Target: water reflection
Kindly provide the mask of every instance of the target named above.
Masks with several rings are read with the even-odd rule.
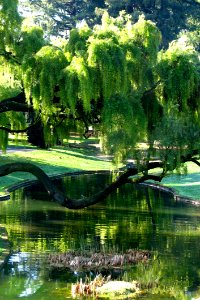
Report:
[[[176,203],[168,195],[155,191],[140,188],[136,189],[130,184],[111,195],[106,201],[88,208],[80,210],[68,210],[59,206],[55,203],[47,201],[46,196],[35,187],[31,190],[20,190],[12,194],[12,200],[0,203],[0,211],[1,223],[7,230],[15,252],[2,272],[0,280],[0,299],[16,299],[17,297],[31,299],[62,299],[71,297],[67,284],[74,282],[83,274],[78,272],[73,274],[70,270],[57,270],[49,268],[45,259],[46,255],[51,252],[63,252],[73,249],[89,250],[94,249],[99,251],[108,249],[125,250],[130,248],[147,249],[154,253],[150,264],[130,268],[126,276],[133,279],[143,278],[147,285],[153,282],[160,282],[154,286],[154,292],[159,294],[152,299],[192,299],[193,293],[200,284],[200,209],[189,206],[183,203]],[[58,184],[72,197],[86,196],[99,190],[110,180],[104,175],[91,176],[67,177]],[[166,289],[165,298],[159,293]],[[170,288],[172,296],[168,296]]]
[[[23,297],[31,295],[36,293],[38,289],[42,286],[43,282],[42,277],[41,261],[36,256],[33,256],[29,253],[24,253],[18,252],[20,253],[13,254],[9,260],[8,264],[8,268],[6,269],[7,273],[8,274],[12,277],[19,277],[24,279],[23,282],[24,280],[22,287],[22,291],[19,290],[19,294],[18,297]],[[21,285],[20,282],[19,280],[19,285]],[[16,282],[15,285],[16,287]]]

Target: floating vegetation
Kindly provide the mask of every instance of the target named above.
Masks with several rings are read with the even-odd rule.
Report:
[[[69,268],[73,270],[86,269],[100,269],[105,268],[112,269],[116,267],[120,267],[138,263],[139,262],[146,262],[150,257],[150,251],[142,251],[130,249],[123,253],[118,253],[90,252],[81,253],[76,251],[72,251],[60,254],[50,254],[48,258],[48,263],[49,261],[50,266],[57,267],[65,267]]]

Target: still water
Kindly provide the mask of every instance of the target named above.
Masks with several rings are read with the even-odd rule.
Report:
[[[200,298],[200,208],[181,203],[175,203],[169,195],[144,188],[135,188],[131,185],[127,185],[114,193],[106,200],[99,204],[82,210],[69,210],[61,207],[55,203],[47,201],[46,196],[40,192],[38,187],[34,186],[31,191],[19,190],[12,194],[11,200],[0,203],[0,224],[6,228],[13,248],[13,253],[0,274],[0,300],[27,299],[49,300],[72,299],[70,292],[71,283],[75,282],[85,275],[78,270],[58,269],[52,268],[47,261],[48,254],[53,252],[60,253],[76,249],[90,250],[94,248],[96,239],[98,241],[100,250],[124,251],[131,248],[152,251],[150,263],[133,266],[124,272],[120,271],[114,275],[117,279],[136,280],[151,291],[148,295],[140,296],[140,299],[149,299],[166,300],[171,299],[188,300]],[[99,190],[109,181],[108,177],[101,175],[83,175],[79,176],[66,177],[60,184],[67,194],[74,197],[86,196]],[[90,276],[94,275],[91,271]]]

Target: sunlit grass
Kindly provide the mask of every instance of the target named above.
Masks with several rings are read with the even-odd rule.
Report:
[[[191,197],[191,198],[200,200],[200,168],[195,164],[191,162],[192,163],[187,163],[187,170],[188,168],[187,174],[183,175],[174,174],[167,177],[163,179],[162,184],[163,184],[176,190],[177,194],[187,197]]]
[[[8,153],[0,156],[0,166],[6,163],[23,162],[30,162],[40,167],[49,175],[54,175],[69,172],[94,170],[92,171],[103,170],[111,170],[112,166],[111,162],[105,161],[93,155],[88,151],[82,151],[78,149],[71,150],[65,149],[53,149],[49,150],[42,150],[24,151],[20,151],[12,153]],[[21,172],[17,172],[1,178],[0,183],[0,191],[2,194],[5,188],[18,182],[24,180],[35,179],[35,177],[28,173]]]
[[[171,174],[162,179],[161,184],[170,188],[174,189],[176,194],[184,197],[188,197],[193,199],[196,200],[200,200],[200,167],[195,164],[191,162],[187,162],[189,163],[186,163],[187,168],[187,172],[184,174],[180,174],[175,171]],[[158,169],[151,170],[150,173],[152,174],[156,174],[158,175],[162,173],[162,169],[156,168]]]

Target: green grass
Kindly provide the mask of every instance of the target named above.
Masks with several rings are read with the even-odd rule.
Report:
[[[200,169],[196,164],[192,163],[187,163],[187,165],[188,171],[186,175],[180,175],[174,174],[167,177],[163,179],[162,184],[163,184],[176,190],[177,194],[182,195],[180,196],[190,197],[197,200],[200,200]]]
[[[40,167],[49,175],[54,175],[69,172],[88,170],[111,170],[112,166],[111,162],[105,161],[100,158],[96,155],[96,151],[92,149],[78,149],[57,147],[49,150],[41,150],[33,149],[33,151],[24,151],[20,151],[12,153],[2,154],[0,157],[0,166],[6,163],[21,162],[30,162]],[[35,179],[35,177],[28,173],[20,172],[16,172],[9,175],[2,177],[0,181],[0,194],[4,193],[5,188],[12,185],[24,180]]]

